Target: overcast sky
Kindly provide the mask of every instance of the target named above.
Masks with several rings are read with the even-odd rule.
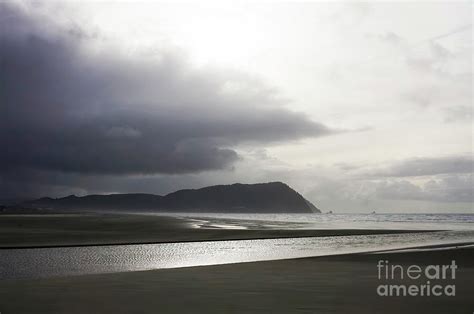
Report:
[[[192,3],[88,1],[74,2],[40,2],[0,1],[1,118],[0,131],[0,198],[79,195],[96,193],[139,192],[164,194],[180,189],[218,184],[284,181],[325,211],[346,212],[474,212],[473,201],[472,3],[468,2],[282,2]]]

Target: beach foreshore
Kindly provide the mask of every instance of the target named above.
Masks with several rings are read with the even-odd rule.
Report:
[[[309,237],[357,235],[407,233],[433,231],[437,230],[397,229],[305,229],[304,223],[284,222],[247,221],[227,219],[197,218],[131,214],[69,213],[71,214],[0,215],[0,249],[46,247],[137,244],[231,240]]]
[[[5,313],[472,313],[474,306],[474,248],[452,248],[443,250],[366,254],[358,254],[260,262],[121,273],[50,278],[44,279],[8,280],[0,281],[0,312]],[[426,278],[412,280],[406,277],[391,280],[379,279],[377,266],[381,260],[407,268],[412,265],[423,267],[430,265],[451,265],[454,260],[457,266],[455,279],[431,280],[430,284],[455,285],[455,296],[379,296],[377,290],[380,284],[409,285],[426,284]]]
[[[203,266],[199,266],[139,271],[129,271],[94,274],[63,275],[40,278],[0,278],[0,313],[213,313],[467,313],[474,311],[474,240],[466,242],[423,245],[415,242],[401,249],[376,252]],[[125,244],[238,240],[253,239],[310,237],[410,233],[434,230],[361,229],[305,229],[303,224],[218,219],[144,215],[82,213],[64,214],[0,215],[0,248],[4,252],[13,249],[60,247],[81,246],[97,246],[98,254],[106,256],[103,246]],[[431,265],[450,268],[456,265],[456,277],[430,281],[423,277],[413,280],[407,277],[381,278],[381,267],[395,264],[405,270],[412,266],[425,268]],[[426,295],[382,296],[377,287],[388,284],[411,286],[455,286],[455,295]],[[34,260],[22,261],[35,268]]]

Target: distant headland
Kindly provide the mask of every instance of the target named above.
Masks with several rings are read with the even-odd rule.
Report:
[[[124,211],[186,212],[248,213],[320,213],[319,209],[301,195],[286,184],[281,182],[271,182],[269,183],[218,185],[195,189],[180,190],[163,196],[151,194],[136,193],[131,194],[90,195],[79,197],[72,195],[62,198],[52,198],[46,197],[21,203],[17,207],[28,209],[59,210],[100,210],[109,211],[113,210]]]

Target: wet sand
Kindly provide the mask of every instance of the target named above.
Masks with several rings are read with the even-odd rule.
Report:
[[[312,237],[346,235],[358,235],[421,232],[420,230],[354,229],[302,229],[302,223],[281,223],[273,222],[269,225],[264,222],[231,220],[216,220],[216,224],[204,222],[196,219],[151,215],[78,213],[76,214],[49,214],[27,215],[0,215],[0,248],[79,246],[117,244],[140,244],[174,242],[183,242],[277,238]],[[232,228],[216,228],[215,224],[219,225],[226,224]]]
[[[362,254],[211,266],[124,273],[28,280],[0,281],[0,312],[5,313],[472,313],[474,309],[474,249],[459,249],[404,253]],[[455,280],[443,280],[444,284],[456,284],[456,296],[404,297],[381,297],[376,294],[377,285],[385,282],[377,278],[377,260],[385,260],[405,266],[411,265],[448,264],[454,259],[458,267]],[[412,284],[417,281],[395,280],[389,284]]]

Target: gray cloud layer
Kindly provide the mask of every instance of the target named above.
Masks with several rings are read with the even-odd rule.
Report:
[[[416,200],[436,202],[474,202],[473,179],[472,173],[468,175],[452,175],[445,177],[435,178],[420,186],[412,183],[406,180],[390,180],[376,183],[375,196],[380,199],[401,200]]]
[[[371,172],[371,176],[394,177],[406,177],[425,176],[443,174],[455,174],[474,173],[474,160],[472,156],[448,156],[450,157],[426,158],[417,158],[404,160],[388,167]]]
[[[471,156],[450,156],[448,157],[407,159],[384,169],[371,173],[377,177],[384,178],[384,180],[376,183],[375,194],[380,199],[403,200],[422,200],[436,202],[474,202],[473,178],[474,168],[474,158]],[[422,184],[415,184],[409,180],[414,177],[426,177],[430,180]]]
[[[19,9],[0,3],[0,19],[1,101],[0,146],[2,150],[0,157],[0,185],[6,185],[9,178],[19,172],[42,171],[103,175],[148,174],[156,173],[175,174],[227,168],[240,158],[233,146],[247,142],[265,144],[325,135],[334,132],[322,124],[312,121],[304,115],[286,110],[275,93],[261,86],[255,85],[243,75],[193,68],[177,53],[168,51],[149,55],[141,54],[129,54],[110,49],[88,47],[108,47],[103,42],[97,41],[76,28],[68,29],[56,29]]]
[[[411,158],[388,164],[374,169],[369,165],[345,164],[334,164],[334,168],[324,168],[306,169],[300,173],[291,172],[276,175],[285,177],[294,186],[301,190],[306,189],[305,195],[323,208],[329,208],[335,204],[341,208],[368,210],[372,211],[377,205],[388,206],[397,210],[403,209],[416,210],[423,204],[434,209],[449,211],[454,205],[459,210],[465,212],[472,209],[472,202],[474,202],[474,190],[473,186],[474,172],[473,166],[474,162],[473,157],[468,155],[454,155],[445,157],[435,157]],[[292,176],[304,181],[303,186],[296,182],[291,182]]]

